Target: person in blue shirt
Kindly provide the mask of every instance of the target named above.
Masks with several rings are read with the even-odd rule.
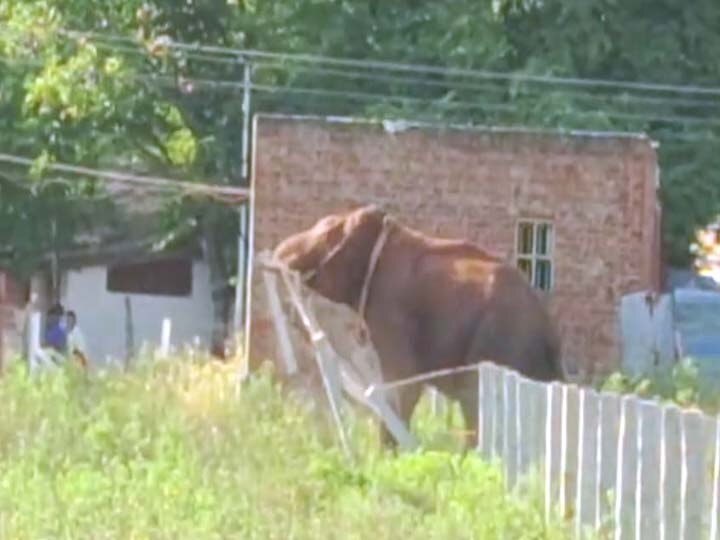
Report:
[[[48,309],[46,326],[44,338],[44,346],[55,350],[61,353],[65,352],[67,344],[67,336],[65,330],[61,324],[64,311],[60,304],[57,304]]]

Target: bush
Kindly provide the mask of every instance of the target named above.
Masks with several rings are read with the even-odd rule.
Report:
[[[698,408],[709,414],[717,414],[720,410],[720,394],[717,382],[701,380],[695,361],[691,358],[684,358],[679,362],[668,372],[650,376],[643,376],[631,377],[620,372],[613,373],[599,385],[599,389],[624,394],[635,394],[641,397],[678,405],[685,408]]]
[[[168,362],[141,364],[130,373],[86,375],[73,366],[36,378],[29,378],[22,363],[13,364],[0,381],[0,537],[17,540],[44,538],[102,539],[161,538],[173,539],[400,538],[427,539],[568,538],[566,523],[543,524],[541,498],[528,492],[507,494],[500,471],[471,454],[427,450],[398,456],[378,449],[373,424],[359,416],[352,419],[352,442],[357,454],[354,464],[347,461],[322,430],[307,405],[284,394],[268,372],[257,374],[235,394],[232,365],[176,359]]]

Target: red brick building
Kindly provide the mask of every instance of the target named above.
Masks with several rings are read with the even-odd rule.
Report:
[[[605,133],[568,133],[490,128],[455,128],[432,126],[406,126],[398,130],[385,123],[323,118],[258,115],[255,121],[253,180],[255,192],[255,252],[272,247],[285,236],[313,224],[320,216],[370,202],[381,203],[406,223],[428,233],[469,238],[528,271],[535,286],[545,291],[562,333],[564,358],[567,368],[585,376],[604,373],[619,366],[617,315],[622,294],[660,287],[660,210],[656,192],[659,172],[653,142],[641,135]],[[268,325],[261,303],[253,302],[253,346],[257,343],[256,334]],[[255,278],[253,296],[263,286]]]

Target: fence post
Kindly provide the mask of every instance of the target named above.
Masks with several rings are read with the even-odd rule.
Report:
[[[547,398],[546,405],[545,460],[545,494],[545,517],[546,523],[549,523],[550,519],[552,488],[552,443],[552,420],[553,384],[546,385]]]
[[[559,505],[561,514],[565,515],[567,502],[566,493],[567,474],[566,474],[568,454],[568,446],[567,442],[568,436],[567,432],[568,430],[568,389],[567,385],[563,384],[561,394],[561,411],[560,454],[560,484],[559,489],[560,501]]]
[[[438,392],[435,387],[431,386],[429,389],[431,409],[431,413],[433,417],[437,416],[438,414],[439,403],[438,402]]]
[[[658,504],[659,522],[659,540],[665,540],[665,492],[666,470],[666,455],[667,451],[666,438],[666,415],[667,407],[662,406],[660,416],[660,462],[659,483],[660,487]]]
[[[579,413],[578,417],[579,421],[578,446],[577,467],[578,472],[576,480],[575,502],[576,524],[576,538],[581,538],[583,511],[583,474],[584,466],[585,440],[585,411],[586,391],[581,389],[578,396],[579,400]]]
[[[134,332],[132,316],[132,309],[130,297],[126,295],[124,299],[125,313],[125,326],[126,350],[124,368],[127,370],[131,361],[131,359],[134,354]]]
[[[4,272],[0,271],[0,375],[3,371],[5,363],[5,328],[6,324],[5,317],[6,293],[6,277]]]
[[[253,135],[250,123],[251,97],[252,91],[252,71],[253,67],[249,58],[245,57],[243,91],[243,123],[242,154],[243,158],[242,175],[250,190],[245,231],[246,239],[244,283],[245,291],[244,298],[243,337],[243,347],[240,365],[238,371],[238,383],[246,378],[249,374],[251,333],[252,291],[252,285],[254,269],[254,229],[255,207],[255,192],[254,185],[249,178],[250,140]]]
[[[30,313],[30,322],[28,336],[28,358],[27,360],[30,373],[33,374],[37,368],[38,353],[40,348],[40,338],[41,314],[36,311]]]
[[[478,409],[477,414],[477,425],[476,427],[478,435],[476,441],[477,441],[476,450],[477,452],[482,453],[483,442],[484,435],[483,431],[484,427],[483,416],[484,412],[483,401],[484,397],[483,390],[483,364],[479,363],[477,369],[477,391],[478,395],[477,404]]]
[[[637,410],[637,420],[636,443],[637,460],[635,486],[635,536],[636,540],[641,539],[642,513],[642,486],[644,458],[643,453],[643,426],[644,421],[643,406],[639,404]]]
[[[710,540],[718,540],[718,514],[720,511],[720,452],[720,419],[715,418],[715,431],[716,433],[714,447],[713,470],[713,479],[711,519],[710,530]]]
[[[170,349],[171,327],[172,326],[171,319],[167,317],[163,319],[162,325],[161,336],[161,341],[160,354],[161,358],[166,359],[169,357]]]
[[[596,441],[596,454],[595,458],[596,462],[595,480],[596,484],[595,489],[595,527],[597,531],[601,525],[602,497],[602,479],[603,461],[602,457],[603,443],[603,432],[602,428],[603,422],[603,397],[600,393],[597,397],[597,424],[595,433]]]

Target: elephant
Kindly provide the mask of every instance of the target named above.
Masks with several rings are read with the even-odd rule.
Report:
[[[405,225],[378,205],[366,204],[341,213],[326,215],[309,228],[291,235],[279,242],[273,251],[274,260],[300,273],[304,285],[332,302],[346,304],[358,314],[377,353],[384,382],[390,382],[437,370],[463,366],[485,361],[508,367],[531,379],[545,382],[563,380],[560,339],[553,320],[538,294],[521,271],[469,241],[428,235]],[[477,372],[467,371],[429,382],[446,396],[459,402],[466,424],[466,445],[477,445],[479,435],[477,431],[478,409]],[[408,425],[424,386],[423,382],[396,387],[395,414]],[[387,448],[397,445],[384,424],[381,428],[381,441]]]

